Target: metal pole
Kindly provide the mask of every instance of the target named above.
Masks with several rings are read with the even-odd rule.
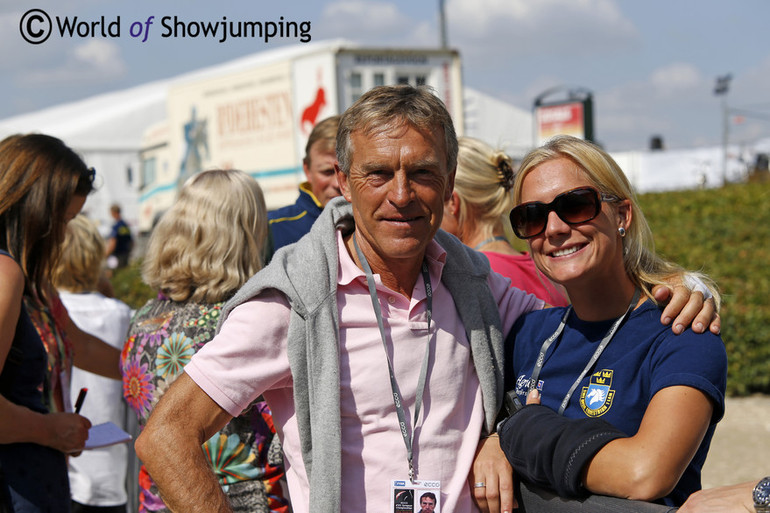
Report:
[[[727,100],[726,95],[722,95],[722,186],[727,185]]]
[[[723,76],[717,77],[717,81],[714,90],[714,94],[722,97],[723,130],[722,131],[722,148],[723,152],[722,157],[722,170],[723,186],[727,184],[727,157],[728,145],[729,115],[727,103],[727,94],[729,90],[729,84],[732,78],[731,73]]]
[[[446,24],[445,7],[445,0],[439,0],[439,23],[441,44],[441,48],[448,49],[447,32]]]
[[[727,94],[725,93],[722,97],[723,123],[723,130],[722,147],[723,151],[722,160],[722,167],[723,185],[727,185],[728,181],[727,172],[727,157],[728,147],[729,115],[727,103]]]

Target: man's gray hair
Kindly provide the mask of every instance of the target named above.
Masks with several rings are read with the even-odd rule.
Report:
[[[343,113],[337,133],[336,150],[339,167],[345,175],[349,174],[353,149],[350,135],[357,130],[368,134],[373,130],[392,125],[398,126],[406,124],[422,132],[438,134],[438,129],[443,132],[446,155],[447,170],[451,172],[456,168],[458,149],[457,138],[451,117],[442,101],[433,93],[432,89],[426,86],[415,87],[407,85],[375,87],[364,94]]]

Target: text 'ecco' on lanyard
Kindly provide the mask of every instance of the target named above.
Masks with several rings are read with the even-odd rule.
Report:
[[[563,414],[576,388],[595,364],[606,347],[614,336],[620,326],[631,312],[638,301],[640,294],[640,290],[637,286],[633,297],[625,313],[615,321],[596,349],[578,378],[574,382],[562,401],[558,413]],[[532,391],[536,386],[539,375],[543,367],[546,354],[552,343],[559,338],[563,331],[568,317],[573,308],[570,305],[566,310],[557,329],[542,345],[529,382],[528,393]]]
[[[432,291],[427,264],[424,259],[422,265],[422,274],[425,286],[427,308],[428,340],[418,380],[415,403],[414,418],[411,435],[407,434],[406,418],[402,403],[402,397],[395,376],[391,360],[388,355],[386,339],[381,310],[377,296],[373,274],[368,262],[358,246],[354,232],[352,237],[357,254],[365,273],[370,294],[388,365],[391,388],[400,428],[407,451],[409,470],[409,478],[413,483],[416,476],[413,465],[413,439],[422,403],[422,399],[425,387],[428,365],[431,334],[430,330],[432,307]]]

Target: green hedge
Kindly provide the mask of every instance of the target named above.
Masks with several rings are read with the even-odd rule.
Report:
[[[722,336],[728,352],[728,392],[732,395],[745,395],[753,393],[770,393],[770,309],[767,305],[770,296],[770,183],[750,183],[729,186],[718,189],[644,194],[639,199],[643,210],[652,228],[658,253],[690,269],[702,270],[716,280],[723,295],[722,322]]]
[[[141,274],[141,261],[134,261],[128,267],[116,270],[111,280],[115,296],[133,309],[138,309],[158,293],[154,291],[142,281]]]
[[[717,280],[723,295],[722,334],[729,356],[728,391],[732,396],[759,393],[770,394],[770,307],[766,306],[770,299],[770,182],[729,186],[717,189],[646,194],[640,196],[640,203],[655,235],[656,249],[661,255],[690,269],[701,270]],[[140,307],[156,293],[141,282],[139,262],[134,262],[130,267],[117,272],[112,280],[116,296],[134,308]],[[516,247],[523,250],[527,247],[517,240]]]

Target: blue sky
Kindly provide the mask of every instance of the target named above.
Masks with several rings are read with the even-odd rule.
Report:
[[[610,151],[645,149],[652,134],[661,134],[668,149],[720,144],[721,138],[721,100],[713,94],[716,77],[730,72],[733,78],[727,100],[730,107],[747,111],[742,123],[730,125],[730,142],[747,143],[770,137],[770,1],[761,0],[446,0],[449,45],[462,53],[464,84],[529,110],[535,97],[554,86],[580,87],[594,92],[596,137]],[[296,44],[297,40],[276,38],[269,44],[256,40],[163,38],[159,19],[168,15],[187,21],[251,20],[268,21],[310,21],[312,41],[343,37],[368,46],[435,46],[439,44],[438,1],[333,0],[322,2],[287,0],[281,2],[253,1],[46,0],[24,1],[0,0],[0,114],[3,118],[60,103],[165,78],[283,44]],[[23,14],[31,8],[40,8],[53,17],[112,22],[120,15],[121,37],[60,38],[56,33],[44,43],[32,46],[21,37],[19,27]],[[144,43],[128,34],[132,22],[144,22],[152,15],[156,19]]]

